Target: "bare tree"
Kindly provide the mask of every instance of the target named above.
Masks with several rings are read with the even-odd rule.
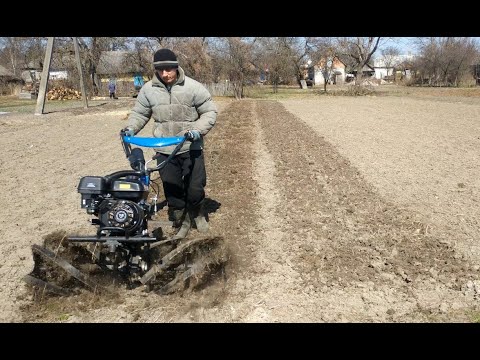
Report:
[[[392,69],[392,74],[395,75],[395,72],[398,60],[399,52],[398,48],[394,47],[393,45],[382,50],[382,59],[384,64],[386,68],[386,72],[387,72],[386,76],[389,76],[389,70]],[[394,79],[395,81],[395,76]]]
[[[3,53],[3,57],[6,64],[8,64],[8,68],[12,71],[15,76],[19,73],[19,64],[21,61],[21,55],[24,50],[24,39],[16,37],[2,37]]]
[[[274,37],[268,38],[260,38],[256,39],[254,54],[255,59],[253,62],[258,70],[265,71],[268,83],[272,84],[273,91],[274,93],[278,92],[278,87],[280,83],[288,81],[288,79],[293,76],[295,70],[292,66],[291,55],[291,49],[286,38]]]
[[[377,50],[381,39],[380,37],[346,37],[342,38],[337,38],[340,58],[347,66],[351,66],[357,73],[355,81],[355,85],[361,85],[362,81],[363,69],[367,64],[369,64],[373,56]]]
[[[211,82],[214,77],[212,67],[212,60],[211,55],[208,50],[208,38],[204,37],[151,37],[146,39],[143,46],[145,48],[150,48],[151,56],[153,56],[154,52],[161,48],[168,48],[175,52],[182,67],[187,75],[203,83]]]
[[[273,87],[274,92],[278,92],[278,85],[283,84],[289,84],[296,82],[299,86],[301,81],[305,78],[305,68],[307,61],[309,48],[307,38],[289,37],[266,37],[262,38],[257,38],[253,55],[253,62],[257,69],[267,72],[268,81]]]
[[[8,69],[11,70],[14,75],[20,76],[23,69],[27,67],[32,62],[40,63],[43,59],[44,51],[46,44],[46,38],[32,37],[0,37],[0,63]]]
[[[247,82],[249,82],[256,78],[258,71],[254,65],[252,60],[253,56],[252,47],[255,39],[235,37],[225,37],[223,38],[217,38],[212,47],[212,51],[214,52],[214,62],[222,71],[227,76],[230,83],[233,88],[234,95],[236,99],[242,99],[244,96],[244,88]]]
[[[176,41],[175,39],[179,39],[180,38],[166,37],[149,37],[148,40],[151,41],[152,47],[153,52],[161,48],[173,48]]]
[[[338,57],[338,49],[336,44],[333,38],[324,37],[322,38],[308,38],[307,41],[310,49],[309,54],[313,64],[317,68],[321,71],[324,81],[324,91],[327,92],[327,85],[329,81],[334,73],[334,65]]]
[[[198,81],[204,83],[209,83],[213,81],[214,77],[212,69],[213,65],[211,56],[208,52],[208,43],[205,38],[193,37],[195,38],[189,38],[184,41],[179,43],[175,46],[175,50],[182,67],[185,71],[185,73]]]
[[[431,86],[458,86],[463,78],[471,76],[471,66],[478,56],[479,49],[477,44],[472,38],[464,37],[433,37],[431,38],[418,38],[416,41],[419,52],[415,65],[420,73],[420,78],[423,85],[425,83]]]
[[[82,54],[81,53],[83,61],[86,65],[87,70],[90,76],[91,83],[89,84],[94,95],[98,95],[99,91],[99,83],[97,73],[97,68],[99,64],[102,52],[105,51],[113,51],[127,48],[127,38],[121,37],[92,37],[90,38],[78,38]]]
[[[290,38],[285,38],[285,43],[290,49],[290,60],[293,66],[297,83],[300,84],[300,82],[304,77],[304,68],[307,61],[310,48],[308,38],[298,37],[292,37]]]
[[[152,60],[154,51],[148,38],[130,38],[126,40],[128,45],[132,50],[125,56],[124,63],[125,67],[137,69],[138,72],[145,76],[149,79],[151,79],[153,72]]]

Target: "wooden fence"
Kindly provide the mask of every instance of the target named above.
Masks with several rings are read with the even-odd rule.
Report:
[[[234,96],[233,89],[233,87],[230,82],[220,82],[222,83],[217,83],[203,84],[208,90],[212,96]]]
[[[233,86],[228,82],[223,82],[219,83],[202,84],[205,86],[212,96],[234,96],[233,90]],[[116,95],[119,96],[130,96],[135,92],[133,84],[133,80],[131,81],[120,81],[116,81],[117,88]],[[108,96],[108,82],[99,82],[99,96]]]

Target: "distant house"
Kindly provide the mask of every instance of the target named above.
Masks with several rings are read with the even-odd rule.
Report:
[[[346,74],[345,70],[346,66],[341,60],[335,57],[332,62],[332,64],[327,64],[325,59],[320,60],[318,63],[312,66],[307,64],[308,72],[307,79],[307,83],[310,82],[316,85],[325,85],[325,80],[324,73],[325,69],[328,69],[328,77],[327,81],[331,84],[343,84],[345,81]]]
[[[20,77],[15,75],[10,71],[4,67],[0,65],[0,95],[18,95],[20,92],[24,82]]]
[[[326,80],[331,84],[343,84],[345,81],[346,70],[346,65],[342,61],[336,57],[334,57],[331,66],[330,77]],[[315,85],[323,85],[325,81],[322,70],[325,66],[325,59],[322,59],[315,67]]]
[[[367,78],[376,76],[375,75],[375,69],[371,65],[367,64],[362,68],[362,78]],[[349,74],[353,75],[353,76],[355,79],[357,75],[357,71],[356,69],[350,72],[352,73]]]
[[[40,61],[31,61],[22,69],[22,73],[21,75],[22,79],[27,83],[25,84],[31,84],[36,82],[40,80],[42,71],[43,65]]]
[[[375,79],[383,79],[391,76],[396,74],[392,73],[398,69],[404,73],[402,75],[408,78],[410,75],[410,70],[408,67],[403,65],[410,63],[414,60],[415,56],[410,54],[406,55],[384,56],[374,60]]]
[[[49,73],[49,80],[64,80],[68,79],[68,65],[65,65],[66,61],[70,60],[70,67],[72,67],[72,59],[68,59],[68,56],[63,56],[61,61],[55,58],[56,61],[52,62]],[[28,84],[34,83],[40,81],[43,70],[43,64],[38,61],[32,61],[23,69],[21,77]]]
[[[49,80],[63,80],[68,79],[68,74],[67,70],[50,70],[49,73]]]

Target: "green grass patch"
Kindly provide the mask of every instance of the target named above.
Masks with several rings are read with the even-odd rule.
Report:
[[[255,99],[279,100],[283,99],[292,98],[310,98],[315,96],[315,90],[311,88],[305,89],[301,89],[298,87],[290,87],[282,86],[277,88],[277,92],[275,92],[272,86],[266,85],[259,85],[257,86],[250,86],[244,88],[244,94],[246,98]]]
[[[16,96],[0,96],[0,112],[32,113],[35,113],[36,105],[38,100],[24,99],[20,99]],[[60,111],[65,110],[70,110],[76,108],[83,108],[83,102],[80,98],[80,100],[46,100],[44,107],[44,113]],[[105,103],[105,100],[88,100],[88,106],[91,107],[97,106]]]
[[[20,99],[18,97],[10,96],[0,96],[0,112],[26,112],[30,109],[34,111],[36,104],[36,100]]]

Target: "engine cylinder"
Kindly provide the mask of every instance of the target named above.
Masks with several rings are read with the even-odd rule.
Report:
[[[103,201],[100,207],[99,216],[102,225],[108,227],[118,227],[127,230],[132,233],[141,228],[143,222],[144,212],[142,208],[135,202],[128,200],[110,200],[112,199]]]

